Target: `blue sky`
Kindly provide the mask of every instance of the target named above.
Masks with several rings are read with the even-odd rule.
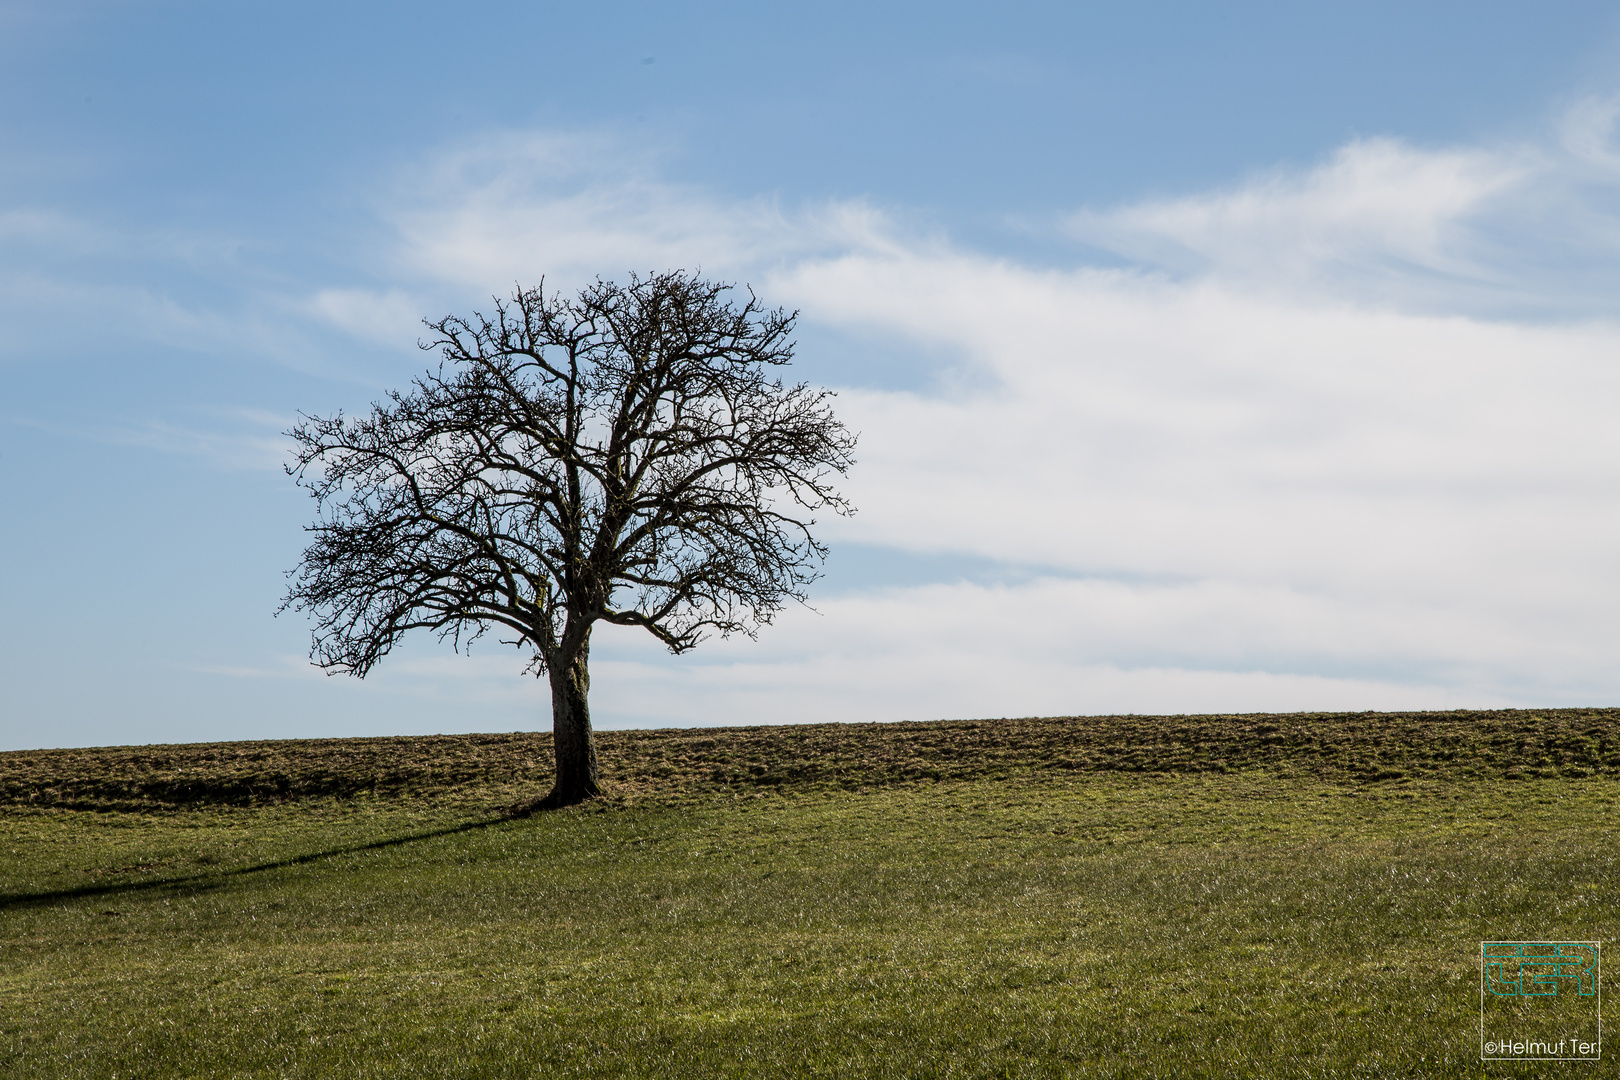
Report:
[[[593,708],[604,727],[1066,713],[1613,703],[1616,647],[1620,351],[1620,15],[1599,3],[978,5],[801,5],[17,4],[0,1],[0,674],[0,748],[209,739],[545,728],[546,695],[494,646],[461,658],[428,639],[408,644],[363,683],[310,671],[302,621],[272,616],[311,509],[278,468],[294,414],[360,408],[422,369],[415,320],[474,308],[518,280],[569,284],[635,269],[699,266],[803,312],[799,373],[832,387],[864,442],[849,487],[862,513],[827,530],[835,551],[812,611],[790,610],[758,641],[714,642],[678,661],[612,627],[597,640]]]

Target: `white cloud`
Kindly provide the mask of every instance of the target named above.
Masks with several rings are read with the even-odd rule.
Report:
[[[758,642],[710,642],[705,657],[661,662],[626,634],[603,634],[594,665],[595,715],[609,723],[634,725],[908,720],[1027,715],[1492,706],[1509,699],[1519,687],[1504,688],[1470,656],[1450,670],[1410,666],[1400,647],[1447,618],[1432,614],[1389,638],[1380,635],[1387,613],[1366,610],[1332,642],[1290,640],[1288,630],[1304,618],[1340,615],[1310,596],[1258,592],[1210,582],[1146,588],[1107,581],[1045,580],[1018,587],[937,585],[820,602],[821,615],[791,611]],[[1368,675],[1368,653],[1400,659],[1393,678]]]
[[[849,489],[862,513],[826,526],[829,538],[1045,567],[1045,578],[1004,588],[950,583],[821,598],[822,616],[791,610],[757,642],[713,642],[683,661],[660,661],[648,645],[607,633],[598,653],[597,715],[607,722],[734,722],[1125,711],[1192,711],[1600,702],[1620,692],[1611,658],[1620,646],[1620,572],[1611,552],[1620,533],[1620,327],[1602,287],[1620,249],[1603,185],[1616,110],[1593,104],[1571,115],[1558,146],[1424,150],[1388,140],[1355,141],[1314,169],[1275,172],[1230,190],[1073,216],[1069,228],[1148,264],[1136,269],[1043,270],[907,233],[860,202],[796,210],[766,198],[729,202],[625,166],[611,145],[545,137],[506,137],[448,155],[388,217],[399,226],[398,260],[430,287],[498,289],[544,270],[565,282],[636,267],[686,266],[761,284],[765,299],[801,308],[808,325],[913,342],[922,356],[949,355],[954,368],[905,392],[845,387],[838,407],[863,439]],[[390,296],[331,291],[317,301],[327,317],[366,336],[404,316]]]
[[[239,238],[203,232],[157,228],[128,229],[44,208],[0,207],[0,314],[9,330],[0,343],[0,360],[42,365],[80,363],[89,355],[122,355],[132,363],[161,364],[168,358],[162,350],[182,350],[196,355],[233,358],[256,357],[296,370],[328,370],[333,367],[328,350],[318,346],[309,315],[320,314],[322,323],[335,321],[319,304],[291,299],[255,280]],[[342,328],[351,332],[359,327],[352,321]]]
[[[1177,285],[1114,272],[1043,273],[964,255],[950,260],[850,258],[803,266],[777,284],[818,317],[880,324],[957,346],[994,388],[942,394],[846,391],[840,405],[864,438],[850,491],[863,513],[833,535],[915,550],[955,551],[1109,578],[1043,603],[1007,594],[1000,601],[1041,639],[1064,643],[1068,660],[1047,659],[1041,685],[1060,686],[1103,661],[1123,669],[1221,671],[1220,695],[1254,691],[1251,709],[1275,699],[1261,675],[1333,674],[1341,682],[1316,688],[1341,703],[1397,701],[1390,683],[1408,684],[1415,704],[1448,685],[1460,701],[1602,700],[1620,688],[1609,668],[1620,639],[1612,614],[1620,600],[1613,548],[1620,531],[1620,431],[1608,420],[1620,405],[1620,328],[1608,324],[1514,325],[1257,296],[1207,281]],[[976,635],[984,671],[1030,670],[1033,644],[1004,629]],[[940,647],[899,631],[921,657]]]
[[[1414,269],[1471,276],[1485,272],[1459,249],[1460,229],[1536,176],[1538,164],[1530,154],[1468,150],[1420,151],[1388,138],[1349,143],[1318,168],[1302,172],[1278,170],[1227,191],[1128,206],[1107,212],[1086,211],[1072,216],[1068,226],[1078,237],[1145,261],[1192,269],[1217,268],[1221,273],[1309,279],[1335,267]]]
[[[770,196],[726,201],[692,188],[659,180],[651,171],[648,159],[604,139],[546,134],[510,134],[488,138],[446,154],[409,181],[398,203],[385,213],[399,233],[398,265],[428,279],[453,282],[479,294],[510,289],[511,283],[533,284],[541,274],[565,289],[596,277],[676,267],[725,274],[759,267],[787,257],[881,242],[882,217],[861,202],[840,202],[789,212]]]
[[[280,470],[292,457],[293,445],[282,433],[292,427],[297,417],[252,409],[206,409],[212,424],[179,424],[159,419],[94,426],[73,426],[27,418],[7,418],[14,424],[74,439],[126,447],[137,447],[161,453],[199,458],[218,470]]]
[[[357,338],[396,348],[404,347],[420,334],[426,308],[419,299],[401,290],[393,289],[379,291],[356,288],[331,288],[318,291],[310,302],[310,308],[318,318]]]
[[[1575,103],[1563,116],[1560,133],[1562,147],[1576,159],[1609,174],[1620,174],[1620,151],[1616,147],[1617,125],[1620,125],[1620,95],[1588,98]]]
[[[1204,279],[1253,292],[1434,314],[1467,314],[1482,318],[1561,319],[1620,314],[1620,155],[1615,139],[1620,97],[1580,100],[1565,112],[1553,137],[1539,142],[1477,147],[1422,148],[1389,138],[1354,140],[1311,169],[1274,169],[1227,189],[1075,213],[1064,224],[1073,237],[1185,280]]]
[[[1602,499],[1620,478],[1619,437],[1605,419],[1614,406],[1616,329],[1602,325],[1536,327],[1280,303],[1201,286],[1172,287],[1099,274],[1048,275],[963,259],[953,264],[853,259],[801,269],[787,289],[821,317],[875,320],[885,313],[900,327],[953,342],[993,379],[994,390],[943,395],[846,391],[842,408],[865,434],[855,489],[867,511],[848,528],[863,539],[1095,570],[1193,574],[1220,566],[1303,572],[1351,537],[1367,551],[1378,531],[1403,522],[1414,530],[1402,544],[1426,551],[1498,514],[1503,503],[1584,494],[1569,510],[1595,525],[1611,519]],[[1212,526],[1243,542],[1241,558],[1204,534]],[[1211,551],[1186,550],[1188,529]]]
[[[24,245],[43,250],[61,251],[65,248],[80,254],[91,254],[105,250],[105,234],[88,223],[51,209],[20,207],[0,211],[0,243]]]

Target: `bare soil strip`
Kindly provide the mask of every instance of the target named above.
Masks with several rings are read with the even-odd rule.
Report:
[[[1219,773],[1258,768],[1286,776],[1310,776],[1362,784],[1434,779],[1520,779],[1620,774],[1620,708],[1389,713],[1314,713],[1177,716],[1112,716],[615,731],[597,732],[601,768],[611,801],[679,798],[729,791],[875,787],[1020,775],[1122,772],[1172,774]],[[0,805],[99,810],[130,810],[209,805],[266,805],[313,798],[371,798],[452,801],[531,797],[549,784],[553,760],[548,732],[435,736],[233,742],[0,752]]]

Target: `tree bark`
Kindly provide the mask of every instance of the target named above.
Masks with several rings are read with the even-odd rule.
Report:
[[[588,664],[589,644],[587,638],[577,650],[571,661],[554,664],[548,673],[551,686],[556,775],[554,790],[539,804],[542,809],[574,805],[600,794],[597,759],[588,707],[589,677]]]

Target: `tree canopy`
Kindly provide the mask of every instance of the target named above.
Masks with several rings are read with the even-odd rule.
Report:
[[[755,635],[788,600],[803,601],[827,551],[811,534],[816,511],[853,512],[832,483],[851,466],[855,438],[832,413],[830,391],[782,381],[777,372],[792,360],[795,314],[763,307],[753,294],[733,302],[732,287],[674,271],[596,283],[567,298],[536,286],[495,302],[493,314],[429,322],[440,365],[360,416],[304,417],[291,432],[298,454],[288,470],[317,500],[318,517],[283,604],[314,615],[312,659],[326,670],[364,676],[409,630],[432,630],[459,647],[491,630],[529,653],[533,671],[550,676],[558,780],[545,805],[575,803],[599,791],[588,706],[590,634],[597,621],[642,628],[681,654],[712,633]]]

